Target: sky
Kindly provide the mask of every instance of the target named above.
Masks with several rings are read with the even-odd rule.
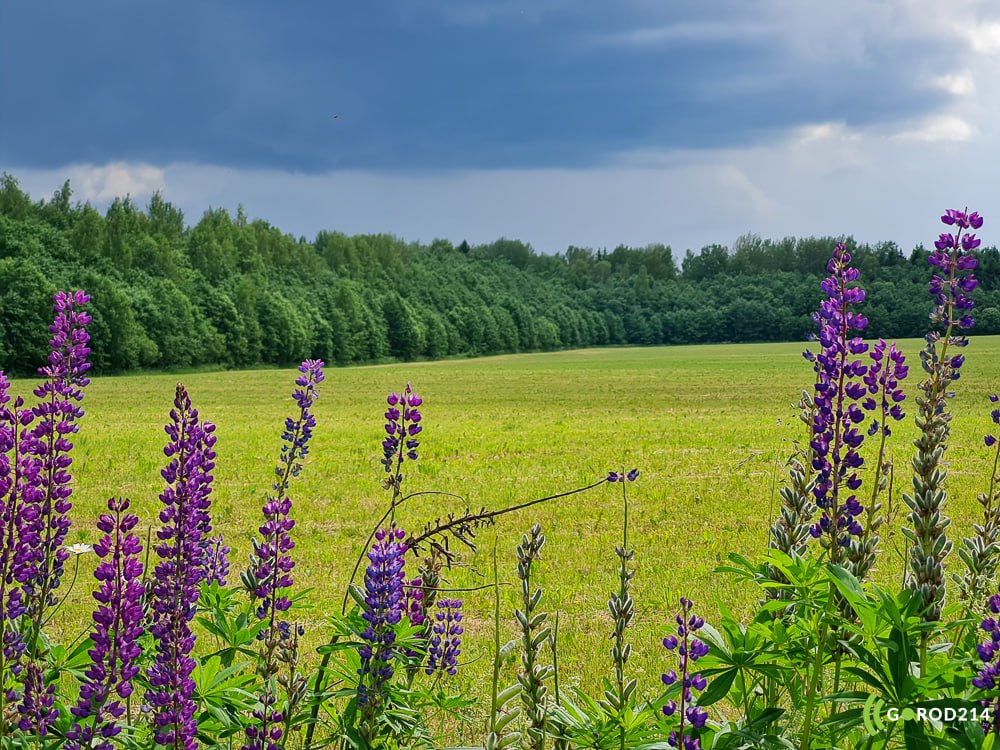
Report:
[[[991,0],[700,0],[383,0],[374,4],[319,1],[184,0],[162,3],[111,0],[89,3],[0,2],[0,170],[12,173],[35,198],[50,196],[68,177],[76,199],[101,206],[126,193],[143,206],[157,189],[194,223],[208,207],[244,210],[296,236],[311,238],[322,228],[352,233],[387,232],[415,241],[489,242],[501,236],[522,239],[541,252],[663,242],[676,253],[752,233],[767,237],[850,234],[862,241],[896,240],[905,250],[935,239],[943,209],[968,206],[987,216],[982,236],[987,245],[1000,145],[1000,6]]]

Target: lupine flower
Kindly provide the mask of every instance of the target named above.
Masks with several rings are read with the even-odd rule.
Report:
[[[869,349],[860,337],[851,337],[851,331],[863,331],[868,320],[850,308],[864,301],[865,291],[850,285],[858,279],[860,271],[850,266],[851,257],[843,243],[838,243],[826,269],[831,275],[822,282],[822,289],[828,296],[814,317],[819,329],[818,338],[823,350],[816,356],[814,368],[817,375],[813,435],[810,445],[813,451],[812,465],[818,475],[812,492],[822,515],[810,530],[813,537],[822,539],[834,562],[839,562],[854,536],[861,534],[863,529],[856,517],[864,510],[854,493],[862,483],[857,472],[864,463],[858,451],[864,438],[857,426],[864,420],[864,415],[857,403],[867,391],[862,380],[869,368],[857,357]]]
[[[33,650],[40,630],[45,608],[56,604],[55,590],[60,584],[68,554],[62,546],[71,523],[68,517],[72,492],[70,469],[72,462],[70,436],[78,431],[78,422],[85,413],[78,404],[83,398],[83,390],[89,383],[86,373],[90,369],[87,326],[92,317],[81,309],[91,299],[83,291],[73,293],[57,292],[54,301],[55,320],[49,329],[52,335],[48,365],[38,371],[45,381],[33,391],[40,401],[31,410],[31,419],[23,418],[21,423],[25,428],[21,436],[20,453],[24,523],[20,529],[21,564],[18,576],[23,592],[28,615],[33,621],[28,643]]]
[[[361,662],[358,692],[360,705],[365,707],[369,721],[381,702],[383,687],[393,675],[392,659],[394,655],[395,627],[402,619],[404,602],[403,582],[404,578],[404,557],[407,547],[402,541],[406,536],[402,529],[391,527],[376,531],[376,540],[368,554],[370,562],[365,574],[365,610],[362,616],[368,624],[361,636],[365,643],[359,650]]]
[[[288,534],[296,523],[289,516],[292,501],[286,497],[281,500],[269,499],[262,509],[265,520],[258,530],[262,538],[253,540],[255,563],[253,575],[258,584],[253,593],[259,603],[255,614],[259,619],[268,621],[271,626],[276,624],[276,613],[288,611],[292,603],[283,591],[294,583],[291,575],[294,565],[290,553],[295,545]]]
[[[24,671],[25,675],[24,692],[22,700],[17,709],[20,716],[18,727],[22,732],[29,732],[45,737],[58,716],[58,711],[53,707],[55,695],[55,684],[46,687],[42,671],[36,662],[29,661]]]
[[[989,599],[988,606],[990,614],[981,623],[982,630],[989,636],[989,640],[976,645],[979,658],[984,664],[972,681],[973,686],[983,691],[994,691],[1000,684],[1000,625],[997,621],[996,615],[1000,615],[1000,594],[995,594]],[[992,704],[992,721],[983,721],[983,728],[986,733],[1000,731],[1000,700],[993,701],[988,699],[981,702],[984,707],[988,707]]]
[[[203,580],[210,584],[216,582],[220,586],[225,586],[229,572],[229,563],[228,556],[232,550],[226,543],[221,535],[208,540],[207,544],[203,542],[203,561],[204,571]]]
[[[907,586],[922,598],[925,621],[940,620],[945,598],[944,560],[953,546],[945,534],[950,521],[943,510],[947,495],[944,485],[945,473],[940,466],[948,442],[951,415],[947,408],[947,401],[953,394],[949,389],[952,382],[958,379],[965,357],[954,352],[966,346],[969,341],[961,331],[971,328],[974,322],[970,312],[974,305],[969,295],[978,285],[971,273],[979,263],[972,253],[981,243],[968,229],[980,229],[984,221],[978,214],[949,210],[940,218],[945,225],[957,227],[955,233],[941,233],[927,262],[937,270],[928,287],[935,304],[931,314],[932,329],[926,336],[926,347],[920,352],[921,362],[929,377],[919,385],[923,395],[918,401],[917,423],[922,435],[914,442],[917,451],[912,463],[914,471],[914,492],[903,496],[908,507],[910,527],[902,530],[910,544]]]
[[[906,378],[909,369],[905,364],[905,358],[894,342],[888,344],[882,339],[878,340],[870,354],[872,364],[864,378],[869,395],[862,404],[867,411],[879,410],[869,430],[869,436],[879,432],[886,436],[891,435],[889,420],[900,421],[906,416],[901,407],[905,397],[900,382]]]
[[[308,359],[300,364],[295,382],[296,388],[293,393],[293,397],[300,410],[298,419],[287,418],[282,436],[283,443],[279,463],[275,470],[277,479],[272,488],[276,496],[282,497],[287,493],[290,480],[298,476],[302,468],[302,460],[309,454],[309,445],[316,423],[312,408],[318,398],[318,385],[325,380],[323,360]]]
[[[273,677],[277,671],[277,661],[282,645],[293,639],[290,623],[279,618],[292,607],[287,590],[292,586],[294,563],[290,551],[296,546],[289,535],[296,523],[291,517],[292,503],[287,494],[291,480],[300,474],[316,424],[312,409],[319,396],[318,385],[324,381],[323,362],[319,360],[305,360],[299,366],[292,397],[299,409],[297,417],[287,417],[282,435],[282,445],[271,493],[262,507],[264,522],[258,529],[260,537],[253,539],[250,569],[243,576],[244,585],[250,590],[257,604],[255,615],[266,624],[257,637],[264,642],[257,671],[264,679],[260,705],[252,712],[252,721],[247,728],[243,750],[271,750],[283,736],[283,714],[274,708],[276,701]]]
[[[21,519],[19,508],[19,474],[16,470],[21,409],[23,402],[22,398],[12,399],[8,392],[10,384],[5,374],[0,370],[0,675],[6,674],[9,670],[15,674],[20,672],[19,658],[24,648],[23,638],[13,624],[25,611],[22,591],[16,580],[26,551],[18,547],[18,541]],[[0,731],[4,728],[4,713],[2,707],[7,697],[0,691]]]
[[[386,421],[384,428],[387,436],[382,442],[383,452],[382,464],[390,477],[385,481],[384,487],[398,492],[403,478],[401,471],[402,465],[406,460],[415,461],[418,457],[417,450],[419,443],[417,437],[422,430],[422,415],[418,408],[423,402],[422,398],[412,391],[412,385],[408,382],[402,393],[391,392],[387,399],[388,407],[384,415]]]
[[[876,462],[871,480],[872,490],[866,507],[862,534],[850,545],[847,556],[848,568],[862,582],[875,565],[880,538],[877,530],[883,525],[882,505],[878,500],[880,492],[888,486],[892,463],[886,459],[886,443],[891,434],[890,423],[905,418],[901,403],[906,399],[900,383],[908,374],[905,358],[894,342],[888,344],[880,338],[869,353],[871,364],[863,380],[868,393],[862,404],[864,410],[877,412],[867,431],[868,436],[880,435]],[[840,600],[846,616],[853,617],[853,613],[846,601]]]
[[[438,671],[454,676],[457,672],[458,658],[460,654],[461,636],[463,632],[461,607],[462,601],[455,599],[439,599],[437,603],[438,610],[435,614],[435,623],[432,627],[433,634],[430,640],[426,673],[431,675]]]
[[[985,447],[993,447],[997,442],[997,437],[992,434],[987,434],[984,438]],[[1000,427],[1000,409],[993,409],[991,412],[991,420]],[[997,403],[1000,398],[997,394],[992,394],[988,397],[991,403]]]
[[[141,652],[135,640],[142,634],[143,566],[139,559],[142,549],[139,538],[133,531],[138,523],[138,516],[126,512],[130,504],[128,499],[110,499],[107,506],[110,513],[101,514],[97,526],[104,534],[94,546],[94,551],[101,560],[94,574],[100,585],[93,595],[99,605],[93,616],[95,629],[90,635],[95,646],[89,651],[92,661],[86,672],[78,703],[71,711],[77,720],[66,735],[68,750],[113,750],[109,738],[116,736],[122,731],[118,723],[126,710],[121,701],[132,694],[132,680],[138,672],[136,661]]]
[[[150,594],[153,622],[150,629],[156,641],[156,660],[148,672],[151,690],[146,699],[154,710],[154,740],[158,745],[194,750],[197,746],[193,695],[195,684],[191,676],[196,663],[190,656],[196,638],[189,628],[199,594],[199,584],[204,573],[200,533],[210,502],[208,498],[212,476],[205,469],[214,462],[214,425],[208,422],[201,423],[184,387],[178,384],[170,423],[164,429],[171,440],[163,451],[170,461],[162,474],[168,485],[159,498],[165,504],[159,516],[163,526],[157,533],[156,553],[162,561],[156,566]]]
[[[319,360],[304,360],[298,368],[293,399],[299,408],[299,415],[287,418],[282,436],[283,443],[272,489],[274,494],[268,496],[262,509],[265,520],[259,528],[260,538],[254,538],[251,566],[244,580],[258,602],[257,617],[268,622],[268,628],[273,629],[277,623],[277,613],[287,611],[292,603],[283,592],[294,583],[291,575],[294,565],[290,553],[295,546],[289,535],[296,523],[289,517],[293,505],[287,494],[291,479],[298,476],[302,468],[302,459],[306,456],[316,423],[312,409],[319,396],[318,385],[324,381],[323,362]]]
[[[622,472],[611,471],[608,473],[607,480],[609,483],[624,482],[634,482],[639,476],[639,470],[634,468],[626,473]]]
[[[283,733],[282,725],[283,717],[281,712],[273,709],[276,699],[272,693],[265,692],[261,697],[261,703],[252,712],[252,721],[246,728],[247,741],[242,746],[243,750],[280,750]]]
[[[704,625],[704,620],[692,613],[692,602],[686,598],[681,598],[681,611],[676,617],[677,628],[676,635],[669,635],[662,640],[665,649],[678,652],[678,672],[673,669],[662,675],[662,682],[669,687],[679,682],[681,688],[680,703],[672,699],[663,706],[664,716],[678,716],[678,728],[671,731],[667,741],[670,746],[690,750],[700,750],[700,740],[684,730],[703,728],[707,720],[707,712],[696,704],[694,692],[704,690],[707,683],[705,678],[699,673],[692,674],[694,663],[709,652],[709,646],[693,635]]]
[[[411,580],[403,582],[405,598],[404,612],[407,616],[411,625],[418,626],[424,624],[427,618],[424,602],[425,594],[423,590],[423,581],[419,576]]]

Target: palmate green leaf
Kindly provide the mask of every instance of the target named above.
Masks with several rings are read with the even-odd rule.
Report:
[[[247,669],[252,662],[243,662],[224,668],[218,656],[200,662],[192,675],[195,682],[195,697],[200,704],[237,706],[241,708],[256,701],[256,697],[243,688],[253,685],[254,677],[251,671]]]
[[[49,679],[53,680],[58,679],[58,674],[67,673],[82,681],[85,677],[85,670],[93,662],[89,652],[93,647],[93,641],[88,637],[77,644],[70,650],[60,644],[52,645],[49,650],[48,659]]]

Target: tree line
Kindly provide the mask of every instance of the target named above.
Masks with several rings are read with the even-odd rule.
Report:
[[[340,364],[597,346],[804,340],[815,327],[809,314],[818,305],[818,283],[836,240],[847,242],[870,295],[864,307],[873,337],[921,337],[927,326],[928,251],[919,245],[907,255],[893,242],[859,245],[849,237],[763,239],[753,234],[739,238],[732,247],[710,245],[676,259],[670,246],[620,247],[611,250],[570,247],[563,253],[541,254],[524,242],[504,238],[482,246],[438,240],[426,245],[385,234],[351,236],[323,230],[312,241],[291,236],[261,219],[250,221],[242,210],[209,209],[194,226],[158,192],[143,209],[128,198],[115,199],[103,214],[88,203],[73,202],[68,180],[49,200],[33,200],[9,173],[0,177],[0,362],[8,372],[31,373],[45,360],[53,291],[80,287],[92,294],[92,357],[96,372],[120,372],[139,368],[236,367],[297,362],[312,357]],[[981,248],[975,333],[1000,334],[1000,251]]]

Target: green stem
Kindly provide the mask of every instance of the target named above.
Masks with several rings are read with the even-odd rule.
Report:
[[[489,724],[489,734],[495,731],[498,708],[497,703],[497,698],[499,691],[499,679],[501,667],[501,638],[500,615],[501,608],[498,569],[497,543],[495,538],[493,550],[494,604],[494,657],[491,694],[491,708]]]
[[[835,586],[831,580],[826,604],[823,613],[816,645],[816,652],[812,672],[807,690],[805,714],[803,722],[802,737],[800,745],[803,748],[811,748],[810,741],[814,722],[815,700],[823,669],[823,661],[826,637],[828,629],[828,622],[833,607]]]

